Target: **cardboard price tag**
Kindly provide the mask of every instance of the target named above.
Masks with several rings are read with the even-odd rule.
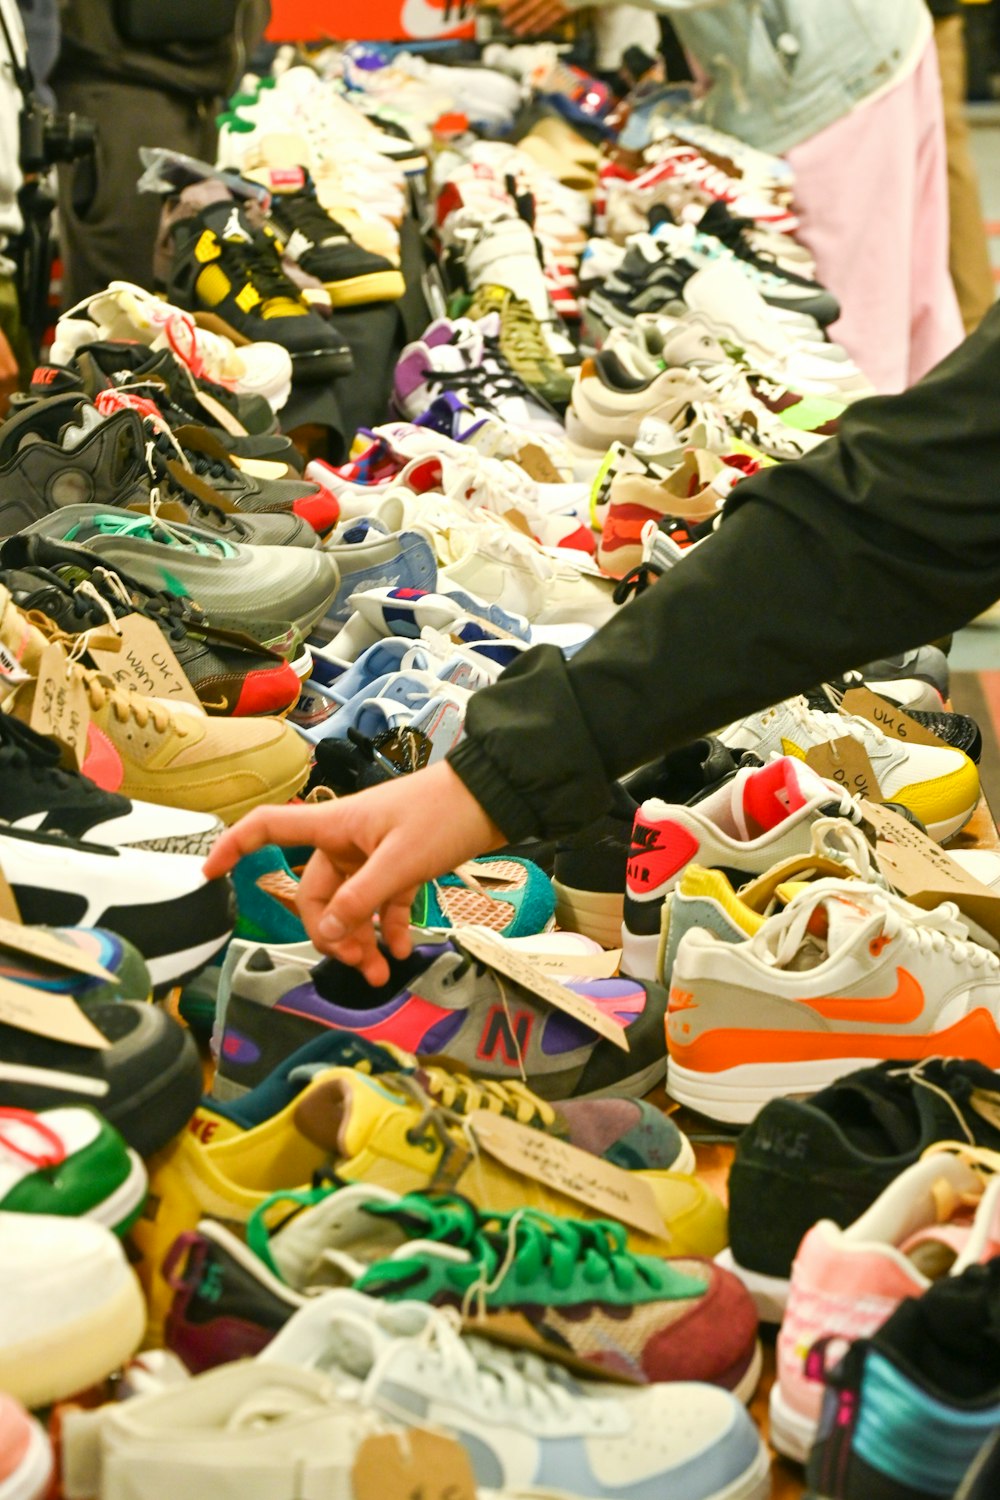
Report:
[[[630,1051],[625,1028],[592,1003],[540,970],[531,959],[499,943],[486,930],[473,927],[459,927],[452,934],[454,943],[472,957],[557,1009],[569,1015],[625,1051]]]
[[[352,1489],[355,1500],[477,1500],[476,1481],[470,1460],[461,1444],[445,1435],[421,1427],[394,1433],[377,1434],[364,1438],[357,1451],[352,1468]]]
[[[961,912],[1000,941],[1000,895],[971,876],[924,833],[890,809],[866,802],[861,805],[865,816],[878,835],[877,859],[884,876],[905,899],[925,909],[932,909],[944,901],[953,901]]]
[[[865,798],[876,803],[883,800],[867,753],[863,745],[851,735],[846,735],[841,738],[814,746],[806,753],[806,763],[825,779],[835,782],[852,796]]]
[[[107,1049],[110,1045],[72,998],[47,993],[0,979],[0,1022],[59,1041],[93,1050]]]
[[[44,650],[40,662],[30,718],[30,727],[47,738],[53,739],[73,756],[77,767],[81,766],[85,755],[90,711],[89,699],[82,676],[69,665],[67,655],[60,645],[51,642]]]
[[[623,950],[617,949],[598,952],[557,953],[539,952],[535,954],[527,954],[544,972],[555,978],[611,978],[618,974]]]
[[[538,483],[551,484],[559,484],[563,482],[563,478],[546,451],[539,444],[526,443],[518,450],[517,463],[520,468]]]
[[[649,1184],[637,1176],[555,1137],[488,1111],[476,1110],[468,1118],[469,1126],[480,1148],[519,1174],[543,1183],[555,1191],[584,1204],[602,1217],[620,1221],[654,1238],[666,1241],[670,1238]]]
[[[932,732],[926,729],[902,710],[865,687],[850,688],[845,694],[841,703],[841,711],[864,719],[876,726],[891,738],[904,742],[921,744],[940,748],[944,742]]]
[[[152,697],[185,702],[200,707],[200,701],[163,632],[155,622],[136,612],[123,618],[119,623],[119,640],[117,648],[94,644],[88,645],[88,653],[98,670],[106,674],[120,687]]]
[[[27,954],[47,964],[116,983],[118,979],[88,954],[54,934],[39,927],[24,926],[14,921],[0,918],[0,947]]]

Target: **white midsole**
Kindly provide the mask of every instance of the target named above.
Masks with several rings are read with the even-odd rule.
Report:
[[[556,899],[556,917],[561,929],[582,933],[600,943],[602,947],[612,949],[620,946],[624,901],[624,894],[589,891],[565,885],[557,880],[552,881]]]
[[[802,1464],[807,1462],[815,1440],[818,1421],[804,1416],[795,1410],[785,1401],[777,1382],[770,1391],[770,1439],[773,1446],[782,1456]]]
[[[112,1229],[126,1221],[144,1199],[149,1184],[145,1164],[135,1151],[129,1148],[130,1171],[128,1176],[114,1192],[88,1212],[85,1216]]]
[[[778,1326],[783,1321],[790,1289],[790,1279],[771,1276],[745,1268],[736,1261],[731,1248],[727,1247],[714,1258],[716,1264],[737,1276],[750,1294],[761,1322]]]
[[[168,985],[201,968],[225,945],[231,934],[231,928],[208,941],[188,949],[178,950],[146,961],[154,987]]]
[[[631,932],[623,921],[621,932],[622,958],[620,967],[622,974],[649,981],[658,980],[658,963],[660,939],[660,934],[638,935]]]
[[[702,1073],[683,1067],[671,1058],[668,1065],[667,1090],[672,1099],[714,1120],[726,1123],[749,1124],[761,1108],[772,1099],[784,1097],[809,1097],[847,1074],[871,1066],[871,1058],[842,1058],[784,1063],[744,1064],[715,1073]]]
[[[53,1457],[48,1437],[37,1421],[31,1418],[31,1432],[28,1448],[18,1468],[0,1483],[0,1500],[39,1500],[47,1492],[53,1469]]]

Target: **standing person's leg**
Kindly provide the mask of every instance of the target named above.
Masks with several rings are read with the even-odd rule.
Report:
[[[929,43],[920,65],[898,85],[787,153],[796,174],[795,200],[801,238],[816,258],[819,277],[837,296],[844,311],[830,332],[845,346],[881,394],[900,391],[962,341],[963,326],[947,267],[947,193],[941,104],[934,47]],[[914,367],[914,317],[919,325],[919,368]],[[914,306],[914,287],[919,286],[919,308]],[[927,101],[932,86],[936,97]]]
[[[934,24],[943,99],[947,154],[950,226],[950,268],[966,331],[972,332],[996,298],[983,219],[978,179],[970,147],[969,130],[965,114],[967,67],[964,18],[960,15],[937,18]]]
[[[96,292],[116,278],[150,286],[153,254],[161,205],[158,196],[135,191],[141,168],[138,151],[142,144],[169,147],[202,159],[214,159],[216,132],[212,103],[142,85],[94,79],[55,82],[60,108],[88,116],[97,123],[97,154],[92,162],[86,160],[59,168],[59,225],[64,268],[63,301],[68,306]]]

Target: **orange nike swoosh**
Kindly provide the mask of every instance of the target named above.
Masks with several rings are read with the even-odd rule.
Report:
[[[693,992],[683,990],[673,987],[669,992],[668,1011],[672,1013],[683,1010],[697,1008],[697,1003],[694,998]]]
[[[908,1024],[918,1019],[923,1010],[925,998],[922,986],[910,972],[902,968],[896,968],[897,987],[891,995],[857,998],[831,997],[808,998],[799,996],[796,1002],[810,1008],[829,1020],[865,1022],[876,1024]]]

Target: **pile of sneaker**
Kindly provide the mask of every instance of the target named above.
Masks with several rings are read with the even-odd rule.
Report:
[[[980,804],[978,725],[948,710],[948,659],[936,645],[871,663],[662,757],[616,782],[608,815],[559,845],[500,849],[422,886],[412,904],[413,949],[378,987],[312,947],[297,906],[307,850],[270,844],[210,881],[201,866],[223,826],[259,804],[345,796],[440,760],[461,740],[470,699],[538,641],[569,654],[714,534],[736,485],[821,445],[868,382],[828,333],[840,311],[795,235],[791,171],[640,88],[622,102],[551,47],[496,44],[478,61],[367,44],[278,51],[271,77],[245,77],[221,121],[218,163],[173,162],[153,291],[118,280],[60,317],[51,349],[0,434],[0,1500],[163,1500],[167,1494],[269,1500],[550,1493],[590,1500],[768,1500],[776,1451],[808,1469],[809,1500],[996,1500],[1000,1472],[1000,855],[954,844]],[[325,457],[284,434],[295,393],[362,376],[343,330],[420,290],[405,250],[423,234],[429,311],[395,343],[390,397]]]

